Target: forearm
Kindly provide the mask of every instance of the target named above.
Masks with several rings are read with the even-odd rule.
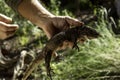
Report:
[[[21,15],[29,20],[35,24],[39,26],[41,25],[39,24],[43,24],[42,23],[46,18],[54,16],[54,15],[49,12],[49,11],[44,8],[38,0],[5,0],[8,5],[13,9],[21,14]]]
[[[23,0],[22,2],[18,7],[18,12],[24,17],[28,19],[35,24],[39,26],[41,26],[38,24],[42,24],[44,21],[45,19],[46,21],[46,18],[54,16],[53,14],[52,14],[43,7],[38,1],[39,0]]]
[[[66,16],[56,16],[52,14],[42,6],[38,0],[17,0],[20,1],[19,5],[17,7],[17,11],[24,17],[29,20],[36,25],[42,28],[45,33],[49,39],[55,35],[56,34],[66,29],[70,28],[70,26],[80,26],[84,24],[76,19]],[[18,1],[16,0],[9,0],[12,1]]]
[[[8,5],[13,9],[19,13],[24,17],[29,20],[34,24],[42,28],[48,37],[52,37],[50,36],[54,33],[52,32],[54,31],[50,30],[54,28],[48,27],[49,24],[51,24],[51,17],[55,16],[49,12],[49,11],[44,8],[38,0],[5,0]],[[16,7],[14,6],[15,2],[16,2],[19,4],[15,6],[17,7],[15,8],[12,7]],[[13,1],[14,3],[12,3]]]

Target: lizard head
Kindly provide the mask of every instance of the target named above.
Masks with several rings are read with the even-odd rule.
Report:
[[[81,41],[85,41],[87,39],[92,39],[100,37],[100,35],[95,29],[85,26],[78,26],[77,29],[79,37],[80,42]]]

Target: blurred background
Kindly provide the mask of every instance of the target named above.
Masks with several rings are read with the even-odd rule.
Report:
[[[117,7],[120,5],[120,1],[118,0],[40,0],[41,3],[52,13],[56,15],[64,15],[73,17],[78,19],[81,21],[85,22],[85,25],[87,25],[93,28],[99,32],[102,36],[100,38],[92,40],[88,40],[83,44],[78,43],[80,50],[81,51],[78,51],[74,49],[68,49],[64,51],[59,51],[58,54],[62,56],[60,61],[52,60],[51,66],[54,72],[54,74],[52,74],[53,80],[120,80],[120,22],[119,17],[120,12],[119,11],[120,7]],[[47,41],[47,39],[44,33],[41,29],[39,29],[34,25],[30,22],[25,19],[15,12],[9,7],[5,4],[4,0],[0,0],[0,13],[4,14],[12,18],[13,18],[14,23],[19,24],[20,28],[16,33],[17,36],[19,36],[18,41],[19,41],[19,45],[17,45],[17,47],[23,46],[27,44],[33,40],[34,39],[40,38],[41,39],[31,44],[35,45],[34,46],[33,51],[36,50],[42,49],[45,44]],[[40,64],[38,68],[34,70],[34,71],[29,78],[29,79],[40,80],[49,80],[48,76],[46,74],[45,65],[44,67],[44,63]],[[15,47],[12,48],[16,48],[16,46]]]

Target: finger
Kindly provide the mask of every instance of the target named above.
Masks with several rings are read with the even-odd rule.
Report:
[[[9,31],[5,33],[7,34],[6,35],[9,37],[13,36],[14,35],[16,31]]]
[[[84,23],[76,19],[69,17],[65,17],[65,19],[69,24],[71,26],[80,26],[84,25]]]
[[[6,23],[11,23],[12,21],[12,19],[2,14],[0,14],[0,21],[2,21]]]
[[[2,32],[1,30],[0,35],[0,40],[3,40],[8,38],[14,35],[15,31],[6,32]]]
[[[14,24],[7,24],[3,22],[0,21],[0,30],[3,31],[13,31],[18,29],[19,28],[18,25]]]

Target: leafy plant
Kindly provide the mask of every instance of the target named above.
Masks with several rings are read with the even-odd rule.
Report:
[[[88,40],[83,44],[79,44],[80,49],[79,53],[77,50],[68,50],[60,53],[58,54],[62,54],[64,57],[64,59],[60,62],[59,63],[53,62],[51,65],[55,73],[54,75],[53,73],[53,79],[56,80],[79,80],[83,79],[88,80],[99,80],[104,79],[102,80],[111,79],[120,79],[120,53],[119,55],[120,49],[120,38],[115,36],[115,35],[112,31],[112,25],[114,20],[111,17],[109,20],[107,12],[105,8],[99,8],[101,9],[97,9],[94,11],[95,13],[98,17],[98,21],[94,22],[95,29],[100,33],[102,37],[92,40]],[[32,24],[28,21],[17,15],[2,1],[4,0],[0,0],[0,13],[2,13],[12,18],[13,18],[14,22],[15,23],[20,25],[20,28],[17,34],[18,35],[20,36],[19,40],[20,40],[21,45],[25,45],[28,41],[34,37],[44,36],[44,33],[36,28],[35,28],[33,24]],[[60,1],[55,0],[51,0],[51,4],[50,5],[49,10],[56,15],[66,15],[75,16],[70,12],[66,10],[67,9],[61,11],[60,8]],[[41,64],[40,67],[35,70],[32,74],[33,78],[37,80],[37,79],[44,80],[48,80],[48,78],[46,75],[44,64]],[[43,42],[47,39],[46,38],[42,38]],[[40,41],[40,47],[44,46],[43,45]],[[32,37],[32,38],[30,37],[31,35]],[[37,34],[36,32],[37,30]]]
[[[101,37],[93,40],[89,40],[83,44],[81,44],[79,45],[80,49],[80,52],[75,51],[77,50],[68,51],[67,54],[67,55],[63,61],[57,64],[56,63],[52,64],[56,75],[54,77],[55,80],[79,80],[83,79],[87,80],[91,80],[112,79],[118,79],[120,74],[120,63],[119,65],[120,59],[119,61],[120,56],[119,52],[120,48],[119,49],[120,43],[120,39],[115,37],[115,36],[111,29],[112,25],[111,24],[113,23],[109,22],[106,10],[105,8],[101,8],[100,10],[99,8],[99,13],[97,10],[99,20],[96,23],[95,21],[96,26],[96,30],[103,36]],[[66,53],[64,53],[62,54],[66,54]],[[114,77],[115,76],[117,77]]]

